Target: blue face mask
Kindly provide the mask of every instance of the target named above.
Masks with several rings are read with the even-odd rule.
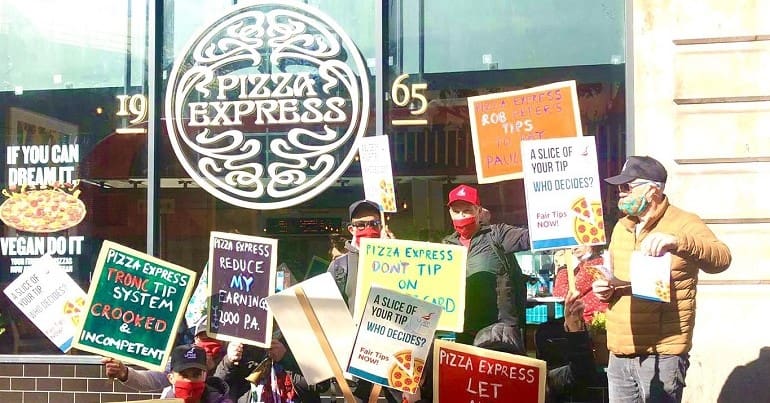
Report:
[[[618,207],[620,211],[630,216],[639,216],[645,211],[648,206],[648,202],[644,194],[642,194],[636,197],[627,196],[618,201]]]

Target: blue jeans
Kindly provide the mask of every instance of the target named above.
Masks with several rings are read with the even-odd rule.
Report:
[[[611,403],[681,403],[685,377],[689,362],[689,354],[685,353],[680,355],[646,355],[622,356],[610,355],[607,371],[609,399]]]

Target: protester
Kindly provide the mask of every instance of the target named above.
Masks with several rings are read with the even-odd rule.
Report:
[[[567,343],[567,364],[549,370],[546,377],[546,402],[553,402],[570,401],[572,394],[587,394],[587,388],[595,383],[597,374],[588,333],[583,318],[584,305],[577,293],[571,292],[566,295],[564,310],[565,317],[564,326]],[[518,355],[527,355],[521,335],[518,331],[510,331],[509,327],[503,323],[494,323],[478,331],[472,344],[481,348]],[[432,361],[430,358],[424,369],[424,384],[420,387],[421,395],[417,403],[428,403],[433,402]]]
[[[609,248],[615,279],[630,281],[632,251],[637,251],[650,256],[660,256],[671,252],[671,275],[670,304],[631,297],[629,286],[605,280],[598,280],[593,283],[593,291],[602,301],[609,302],[607,313],[607,331],[608,347],[611,353],[607,370],[610,402],[681,402],[692,342],[699,269],[711,274],[725,271],[731,263],[731,255],[727,246],[719,240],[697,215],[684,211],[670,204],[664,192],[668,172],[660,162],[648,156],[630,156],[620,174],[606,179],[608,183],[618,186],[620,199],[617,206],[624,215],[614,227]]]
[[[233,403],[228,396],[228,387],[226,383],[217,377],[207,377],[207,356],[205,351],[200,347],[193,345],[182,345],[174,348],[171,355],[170,364],[171,373],[167,375],[170,386],[165,389],[162,394],[165,398],[179,398],[184,399],[185,403]]]
[[[239,403],[261,403],[265,402],[282,403],[300,402],[307,403],[321,403],[320,392],[328,388],[328,382],[318,385],[308,385],[305,379],[301,374],[300,369],[279,331],[273,336],[270,348],[266,350],[258,347],[235,342],[229,343],[226,354],[216,369],[215,375],[224,380],[230,388],[230,396]]]
[[[122,361],[112,358],[103,357],[101,361],[105,367],[105,373],[108,378],[116,379],[131,388],[140,392],[148,392],[159,391],[169,386],[169,382],[167,372],[148,370],[136,370],[125,365]],[[194,335],[194,344],[203,349],[206,354],[206,366],[208,374],[212,376],[218,362],[222,359],[222,342],[212,338],[206,333],[207,325],[207,317],[203,316],[198,322],[195,327]]]
[[[577,257],[579,261],[577,265],[573,268],[575,279],[575,286],[579,296],[577,297],[585,304],[584,315],[585,324],[591,324],[596,313],[601,312],[605,312],[607,308],[607,303],[600,301],[596,295],[592,292],[592,285],[597,275],[602,275],[601,267],[604,263],[601,254],[602,246],[592,246],[582,245],[572,249],[572,255]],[[569,267],[565,267],[557,271],[552,294],[557,297],[565,297],[569,291],[568,276]]]
[[[381,221],[379,205],[369,200],[359,200],[349,205],[349,214],[350,222],[348,229],[352,236],[352,240],[345,243],[346,253],[336,258],[331,262],[327,271],[332,274],[339,289],[351,312],[354,310],[360,240],[364,238],[394,238],[393,235]],[[362,401],[367,401],[373,385],[367,381],[359,380],[352,387],[354,396]],[[393,389],[384,389],[389,392],[384,393],[387,400],[392,403],[401,400]]]
[[[360,239],[365,238],[393,238],[393,235],[381,221],[379,206],[374,202],[367,200],[359,200],[349,206],[350,223],[347,227],[352,236],[352,240],[345,242],[345,253],[332,260],[327,271],[332,274],[339,289],[352,312],[354,307]]]
[[[478,330],[497,322],[501,322],[519,331],[524,325],[526,302],[526,284],[517,261],[510,254],[529,249],[529,233],[526,229],[500,223],[488,225],[480,222],[482,209],[477,190],[471,186],[461,185],[451,190],[448,201],[449,213],[456,232],[444,238],[443,243],[465,246],[468,250],[466,269],[466,285],[464,331],[455,336],[458,343],[471,344]]]

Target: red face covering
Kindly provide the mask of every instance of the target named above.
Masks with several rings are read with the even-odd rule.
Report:
[[[175,397],[178,398],[184,399],[186,403],[190,403],[199,402],[203,394],[205,387],[205,382],[201,381],[197,382],[193,382],[184,380],[177,380],[174,384]]]
[[[454,228],[459,234],[461,238],[466,239],[470,239],[476,231],[478,227],[475,216],[471,216],[460,219],[453,220],[453,224]]]
[[[221,342],[214,340],[201,340],[195,343],[195,344],[205,350],[207,356],[213,359],[217,358],[222,348]]]
[[[380,238],[380,229],[373,228],[368,225],[366,228],[356,231],[355,240],[355,245],[360,247],[360,238]]]

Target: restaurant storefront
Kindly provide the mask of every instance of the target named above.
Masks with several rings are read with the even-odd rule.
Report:
[[[329,234],[345,231],[348,204],[364,195],[356,148],[360,137],[385,134],[389,137],[398,213],[387,214],[388,225],[398,238],[436,241],[451,230],[445,206],[446,191],[460,183],[477,183],[467,97],[575,79],[584,135],[596,137],[600,178],[617,173],[626,157],[626,12],[624,2],[584,0],[570,4],[569,13],[553,2],[445,1],[310,0],[305,2],[197,0],[154,2],[135,0],[108,2],[77,0],[59,4],[37,1],[0,3],[0,115],[2,162],[0,181],[5,207],[27,200],[26,208],[4,214],[0,229],[0,287],[4,288],[37,257],[48,252],[86,290],[102,240],[120,243],[200,273],[207,259],[209,232],[222,231],[278,238],[279,262],[294,281],[305,279],[312,256],[329,259]],[[0,316],[0,401],[62,397],[65,401],[99,401],[99,394],[117,399],[139,397],[102,379],[96,358],[74,350],[63,355],[2,295]],[[516,180],[480,185],[483,203],[492,213],[492,221],[527,225],[522,182]],[[602,189],[608,225],[615,223],[614,189]]]

